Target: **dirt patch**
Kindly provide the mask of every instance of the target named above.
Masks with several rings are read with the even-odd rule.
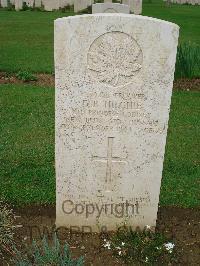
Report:
[[[199,265],[200,257],[199,251],[200,249],[200,209],[187,209],[172,207],[161,207],[159,210],[156,230],[163,233],[168,237],[172,239],[175,244],[178,260],[175,265]],[[85,234],[77,233],[76,228],[72,228],[71,232],[65,228],[59,229],[58,236],[61,242],[66,241],[69,245],[74,257],[78,257],[82,255],[85,257],[85,265],[96,265],[94,266],[103,265],[124,265],[122,261],[113,256],[112,252],[106,249],[102,246],[104,237],[108,239],[110,235],[106,234],[90,234],[92,233]],[[33,239],[42,239],[44,234],[48,235],[51,240],[55,227],[54,228],[55,220],[55,207],[50,206],[48,207],[37,207],[31,206],[29,207],[14,210],[17,216],[15,224],[22,225],[22,227],[17,227],[15,239],[18,244],[25,243],[30,244]]]
[[[47,87],[54,87],[55,85],[55,77],[54,75],[44,74],[38,74],[37,77],[38,80],[36,82],[38,83],[36,84],[42,86]]]
[[[0,72],[0,84],[26,84],[38,86],[45,87],[54,87],[55,85],[55,79],[54,75],[48,74],[34,74],[35,77],[36,75],[37,80],[35,81],[23,81],[18,79],[15,75],[11,75],[4,72]]]
[[[179,265],[199,265],[200,259],[200,209],[188,209],[169,207],[164,207],[159,209],[157,225],[157,231],[162,232],[174,240],[178,254]]]
[[[20,80],[14,75],[8,75],[8,74],[4,72],[0,72],[0,84],[28,84],[45,87],[54,87],[55,85],[55,79],[54,75],[48,74],[36,74],[34,75],[38,78],[37,79],[36,81],[28,81],[24,82]],[[193,91],[200,91],[200,79],[198,78],[196,79],[182,79],[176,80],[175,79],[173,88],[176,90]]]
[[[179,79],[174,81],[174,84],[173,89],[177,90],[192,91],[200,91],[200,79],[198,78],[196,79]]]

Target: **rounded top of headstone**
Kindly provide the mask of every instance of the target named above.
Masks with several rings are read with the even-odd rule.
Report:
[[[82,19],[83,20],[105,18],[109,17],[114,18],[119,17],[125,19],[129,19],[141,21],[152,22],[162,25],[170,26],[176,28],[177,30],[180,28],[177,24],[167,21],[151,17],[138,15],[131,14],[115,13],[97,13],[95,14],[88,14],[72,16],[65,17],[56,19],[54,22],[57,23],[63,22],[65,21],[78,20]]]

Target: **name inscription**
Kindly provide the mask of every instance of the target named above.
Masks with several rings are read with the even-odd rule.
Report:
[[[112,130],[116,132],[133,132],[137,134],[144,132],[149,133],[160,133],[164,130],[158,126],[158,120],[151,118],[151,113],[146,111],[145,107],[145,103],[147,100],[147,96],[143,93],[118,92],[111,93],[107,92],[93,93],[89,93],[85,95],[80,99],[78,103],[76,102],[72,105],[69,113],[69,107],[65,114],[62,126],[63,128],[72,130],[73,131],[77,130],[94,131],[108,131]]]

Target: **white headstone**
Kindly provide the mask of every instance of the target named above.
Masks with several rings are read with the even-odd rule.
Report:
[[[122,2],[130,7],[130,11],[136,15],[138,15],[142,13],[142,0],[123,0]]]
[[[51,0],[43,0],[42,2],[44,6],[44,10],[48,11],[59,10],[60,5],[59,1]]]
[[[130,4],[132,4],[134,0],[122,0],[122,3],[129,6],[131,10],[132,13],[134,11],[131,9],[132,5]]]
[[[60,3],[60,7],[63,8],[68,5],[67,2],[69,1],[65,0],[61,0],[59,1]]]
[[[133,11],[135,15],[139,15],[142,14],[142,0],[134,0],[133,3]]]
[[[60,7],[63,8],[64,7],[73,5],[73,2],[75,1],[71,0],[60,0]]]
[[[8,7],[8,0],[1,0],[1,7],[4,8]]]
[[[89,4],[88,5],[88,0],[80,0],[82,1],[78,0],[74,0],[74,11],[75,13],[85,9],[87,8]]]
[[[88,0],[88,6],[92,6],[93,3],[94,5],[94,0]]]
[[[55,62],[56,84],[56,174],[57,192],[56,207],[57,211],[56,222],[57,226],[76,226],[80,228],[87,226],[98,232],[104,226],[109,230],[114,230],[125,223],[133,227],[155,226],[156,222],[162,173],[169,114],[179,29],[176,24],[148,17],[122,14],[97,14],[63,18],[55,20]]]
[[[128,5],[121,4],[115,3],[96,3],[98,4],[93,4],[92,7],[92,14],[99,13],[123,13],[128,14],[130,13],[130,9]]]
[[[35,7],[40,8],[42,5],[42,0],[35,0]]]
[[[15,10],[17,11],[22,10],[23,6],[23,0],[15,0]]]

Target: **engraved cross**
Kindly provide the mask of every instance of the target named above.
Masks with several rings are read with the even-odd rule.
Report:
[[[127,162],[124,158],[116,157],[113,156],[113,143],[114,137],[108,137],[107,151],[107,155],[106,157],[94,156],[91,158],[95,161],[96,161],[108,164],[107,165],[106,170],[106,182],[111,182],[112,180],[112,169],[113,163],[127,163]]]

